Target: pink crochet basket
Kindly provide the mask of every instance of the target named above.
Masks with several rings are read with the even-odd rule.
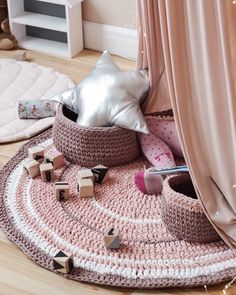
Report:
[[[70,110],[65,106],[59,105],[55,119],[53,130],[53,140],[55,147],[65,155],[65,157],[73,163],[83,166],[90,167],[100,164],[110,167],[125,164],[139,157],[140,151],[135,131],[130,130],[118,127],[82,127],[76,124],[77,115]]]
[[[203,210],[195,192],[191,179],[189,174],[181,174],[169,177],[164,180],[163,184],[162,199],[162,217],[163,221],[170,232],[180,239],[182,239],[190,242],[194,242],[205,243],[220,240],[219,236],[207,218]]]

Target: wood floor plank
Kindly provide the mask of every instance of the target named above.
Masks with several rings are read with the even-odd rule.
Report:
[[[22,145],[27,142],[26,139],[25,141],[21,141],[14,143],[4,144],[0,144],[0,156],[11,157],[13,157],[17,152]]]
[[[204,288],[205,287],[200,288],[188,289],[178,288],[180,289],[165,289],[157,291],[140,291],[132,292],[131,295],[174,295],[172,294],[178,295],[223,295],[222,291],[224,285],[220,285],[216,287],[209,287],[207,288],[208,292],[208,294],[206,292]],[[234,293],[230,294],[230,293],[226,295],[234,295],[232,294]]]
[[[0,169],[2,169],[5,164],[9,161],[11,157],[5,155],[1,155],[0,153]]]
[[[0,295],[74,295],[141,295],[146,295],[150,294],[155,295],[206,295],[204,288],[186,289],[182,288],[176,289],[168,289],[151,291],[139,290],[125,290],[117,288],[108,288],[91,284],[81,283],[65,279],[39,266],[30,260],[15,244],[8,240],[1,230],[0,232]],[[73,59],[66,59],[54,57],[43,54],[30,51],[27,52],[27,57],[29,61],[53,68],[68,75],[78,84],[91,70],[101,53],[85,50]],[[11,157],[13,157],[22,144],[27,141],[23,141],[15,143],[0,145],[0,170]],[[114,59],[121,69],[127,70],[131,70],[135,68],[135,63],[131,61],[115,56]],[[222,292],[224,284],[217,286],[208,288],[209,295],[222,295]],[[0,51],[0,58],[13,58],[16,51]],[[236,286],[234,286],[227,295],[236,295]]]
[[[27,51],[27,60],[47,67],[51,67],[58,71],[68,75],[75,83],[79,83],[85,76],[89,74],[89,73],[96,63],[101,53],[89,50],[85,50],[80,53],[73,59],[61,58],[50,56],[46,54],[33,52],[34,51]],[[130,70],[135,69],[135,62],[130,60],[126,60],[117,56],[113,56],[114,60],[121,69],[126,70]],[[0,58],[10,58],[14,57],[15,50],[10,51],[0,51]]]
[[[91,284],[82,283],[66,279],[48,270],[45,270],[26,257],[18,248],[0,243],[1,251],[6,254],[1,255],[0,266],[1,271],[0,282],[0,294],[12,294],[17,295],[22,294],[38,294],[59,295],[70,294],[76,295],[81,294],[88,295],[92,294],[97,295],[106,295],[110,294],[111,290]],[[123,295],[124,291],[112,291],[114,295]]]

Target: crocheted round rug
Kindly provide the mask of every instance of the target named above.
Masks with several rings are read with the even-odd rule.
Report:
[[[147,162],[142,158],[122,166],[109,168],[109,178],[102,184],[95,184],[95,197],[79,199],[77,191],[77,177],[80,167],[66,162],[65,166],[56,170],[56,179],[67,180],[70,185],[70,199],[65,202],[58,202],[54,195],[54,183],[42,183],[40,176],[31,180],[21,166],[27,155],[28,146],[39,144],[47,149],[52,148],[51,130],[33,139],[20,149],[16,156],[9,161],[0,173],[0,225],[9,238],[17,244],[29,257],[42,266],[53,271],[53,257],[60,250],[74,254],[75,269],[65,277],[77,280],[122,287],[157,288],[163,287],[211,285],[230,279],[236,275],[236,251],[230,250],[223,241],[204,244],[190,243],[176,239],[172,234],[168,232],[161,219],[160,205],[161,199],[158,195],[145,195],[136,190],[133,180],[134,172],[142,169]],[[103,232],[111,226],[120,230],[121,246],[119,250],[110,250],[105,248],[103,241]]]

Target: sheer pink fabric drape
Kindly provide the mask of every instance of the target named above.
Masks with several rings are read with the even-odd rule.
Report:
[[[158,5],[158,1],[149,1],[137,0],[137,6],[139,22],[140,23],[139,30],[139,45],[137,65],[138,68],[141,69],[149,68],[149,72],[151,87],[148,97],[142,107],[144,113],[149,114],[154,112],[167,110],[171,108],[165,69],[163,52],[161,39],[160,22]]]
[[[148,41],[144,39],[154,35],[150,33],[139,40],[144,43],[140,50],[138,66],[147,65],[153,75],[152,67],[154,62],[161,65],[154,64],[155,70],[161,68],[166,74],[166,90],[171,102],[175,117],[179,136],[187,163],[191,171],[191,176],[206,214],[221,236],[228,245],[236,247],[236,187],[233,186],[236,182],[236,99],[235,78],[236,72],[235,61],[236,19],[236,5],[233,5],[232,0],[199,0],[195,1],[183,0],[138,0],[138,6],[141,31],[149,29],[149,25],[156,26],[159,33],[154,40]],[[153,112],[158,111],[162,106],[162,102],[156,94],[158,90],[153,89],[144,109]],[[158,47],[147,48],[152,42],[158,43]],[[152,82],[152,87],[159,87],[158,83]],[[156,11],[148,11],[152,4]],[[158,77],[150,77],[157,81]],[[163,50],[156,50],[160,48],[160,43]],[[149,18],[156,18],[155,22]]]

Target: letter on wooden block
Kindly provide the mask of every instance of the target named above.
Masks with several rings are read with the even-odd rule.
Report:
[[[94,176],[95,180],[93,180],[97,183],[101,183],[100,184],[104,181],[108,174],[107,175],[108,171],[108,167],[102,165],[98,165],[94,167],[91,170]]]
[[[94,183],[94,176],[91,170],[89,169],[81,169],[80,171],[79,169],[78,176],[78,180],[81,179],[91,179]]]
[[[55,182],[55,187],[56,199],[59,201],[64,201],[68,199],[69,197],[69,186],[68,182]]]
[[[62,251],[60,251],[54,256],[53,261],[53,266],[55,270],[60,272],[66,274],[72,271],[73,267],[73,255],[67,253]]]
[[[42,163],[44,159],[44,148],[43,148],[39,146],[35,146],[28,149],[28,151],[29,158],[30,158]]]
[[[93,197],[94,195],[94,188],[93,183],[91,179],[79,179],[78,184],[79,193],[79,197]]]
[[[106,230],[104,234],[104,243],[106,247],[106,248],[111,249],[118,249],[120,246],[119,234],[119,230],[118,229],[110,228]]]
[[[60,152],[56,150],[53,150],[52,152],[47,155],[46,155],[45,159],[46,163],[52,163],[52,164],[54,168],[55,169],[56,169],[64,165],[64,155]]]
[[[54,178],[54,171],[53,167],[51,163],[47,163],[45,164],[41,164],[40,166],[40,170],[42,181],[47,182],[49,182],[53,180]]]
[[[39,164],[40,166],[39,162],[33,159],[28,159],[24,162],[23,166],[25,170],[31,179],[32,178],[33,178],[39,175],[40,175]]]

